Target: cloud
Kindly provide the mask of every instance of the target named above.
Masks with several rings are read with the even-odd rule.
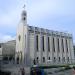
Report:
[[[62,16],[66,15],[70,15],[68,16],[75,14],[75,12],[74,14],[75,10],[73,9],[75,9],[73,5],[75,5],[71,3],[73,3],[73,0],[72,1],[68,0],[70,1],[61,0],[63,1],[57,0],[40,0],[36,1],[32,0],[33,1],[26,1],[26,6],[27,4],[26,9],[28,13],[28,21],[30,24],[36,22],[37,23],[41,20],[45,19],[46,18],[47,20],[48,17],[53,18],[54,18],[58,17],[62,15]],[[20,1],[19,0],[11,2],[14,3],[13,9],[12,7],[11,9],[12,6],[9,7],[8,5],[7,8],[9,8],[9,11],[5,13],[4,12],[0,13],[0,25],[5,25],[3,26],[7,25],[10,26],[11,24],[11,28],[13,25],[14,27],[18,25],[17,24],[20,19],[20,14],[22,11],[22,6],[24,3],[24,1]],[[16,7],[17,2],[18,4]]]
[[[11,40],[15,40],[16,37],[8,35],[0,34],[0,43],[3,43]]]
[[[32,12],[29,12],[31,14],[31,13],[34,13],[34,14],[32,14],[33,17],[35,16],[36,17],[37,16],[38,17],[39,14],[39,17],[40,17],[40,15],[42,15],[44,16],[43,14],[47,15],[47,14],[51,14],[52,15],[52,14],[55,14],[56,15],[58,14],[60,15],[61,14],[62,15],[62,14],[66,14],[67,15],[68,13],[70,14],[70,13],[74,13],[74,12],[72,12],[72,11],[75,11],[74,8],[73,4],[70,3],[73,3],[73,1],[65,1],[65,0],[62,0],[60,1],[60,0],[40,0],[36,2],[33,2],[34,4],[33,4],[29,7],[29,11],[32,11]],[[70,4],[71,4],[71,5]],[[71,10],[71,11],[70,11]],[[37,15],[36,15],[37,14]]]
[[[16,23],[19,16],[19,13],[18,12],[20,11],[14,10],[11,11],[10,10],[8,14],[3,13],[1,14],[0,12],[0,27],[1,25],[4,26],[2,25],[6,26],[4,25],[10,26],[10,24],[12,28],[12,26],[15,22],[16,20]]]
[[[28,16],[28,23],[29,25],[33,25],[35,26],[37,25],[41,27],[45,27],[53,29],[70,31],[71,27],[70,29],[70,24],[71,24],[73,30],[72,32],[72,33],[75,32],[74,30],[73,27],[74,29],[75,22],[73,20],[75,20],[75,3],[74,5],[75,1],[73,0],[67,0],[69,1],[65,0],[36,0],[38,1],[34,0],[26,0],[25,2],[22,0],[13,0],[12,2],[9,0],[4,3],[4,1],[2,0],[3,2],[1,3],[2,5],[5,9],[6,10],[0,8],[0,30],[2,34],[1,33],[0,35],[2,35],[1,39],[3,40],[2,37],[7,39],[8,38],[13,38],[11,33],[9,36],[8,33],[10,32],[16,34],[13,32],[17,32],[13,30],[15,29],[16,31],[16,28],[18,25],[20,18],[22,10],[23,10],[22,7],[24,3],[26,4],[26,8]],[[3,33],[6,32],[7,32],[7,34]],[[8,4],[9,2],[10,6]],[[69,26],[67,26],[68,24]],[[72,23],[71,21],[72,20]]]

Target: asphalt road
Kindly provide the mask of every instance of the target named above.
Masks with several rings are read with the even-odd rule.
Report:
[[[58,71],[61,69],[57,68],[59,69],[54,68],[54,69],[45,70],[47,73],[47,75],[75,75],[75,71],[72,69],[62,71]]]

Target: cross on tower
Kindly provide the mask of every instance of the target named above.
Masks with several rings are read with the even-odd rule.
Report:
[[[25,10],[25,3],[23,7]]]

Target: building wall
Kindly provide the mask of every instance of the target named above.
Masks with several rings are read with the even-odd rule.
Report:
[[[46,31],[42,33],[40,28],[37,29],[40,30],[36,32],[35,26],[34,28],[33,26],[33,31],[29,31],[29,36],[28,34],[30,41],[29,39],[30,54],[33,61],[35,59],[37,63],[37,59],[38,59],[38,63],[36,64],[48,64],[48,63],[49,59],[51,61],[49,63],[54,64],[60,64],[69,63],[73,62],[74,58],[73,44],[72,39],[72,35],[71,35],[67,33],[63,35],[62,34],[58,35],[56,35],[60,33],[59,31],[57,34],[53,34],[52,32],[52,34],[48,34],[45,29],[42,30]],[[42,45],[43,45],[42,36],[44,36],[44,50],[43,52],[43,48]],[[36,46],[37,44],[36,35],[37,37],[38,35],[38,51]],[[48,41],[49,41],[49,45],[50,51],[48,51]],[[45,62],[43,61],[43,57],[45,57]],[[48,39],[49,36],[49,40]]]
[[[74,55],[73,46],[72,35],[67,33],[58,32],[56,31],[52,31],[45,29],[35,27],[29,26],[24,25],[24,28],[22,24],[22,28],[21,26],[18,30],[17,36],[16,47],[16,52],[18,49],[18,52],[22,52],[22,56],[21,54],[18,54],[18,55],[22,61],[24,61],[27,65],[29,61],[30,62],[31,62],[32,65],[34,60],[35,59],[37,64],[60,64],[71,63],[75,62],[73,61],[74,59]],[[21,37],[20,42],[18,38],[20,34]]]
[[[15,56],[15,52],[16,48],[15,50],[16,45],[16,41],[14,40],[12,40],[4,43],[0,43],[0,58],[4,60],[7,60],[5,59],[10,60],[14,60]]]
[[[74,56],[72,36],[71,34],[61,32],[55,31],[50,30],[36,27],[30,26],[27,25],[27,14],[25,10],[22,12],[21,19],[21,20],[18,26],[17,32],[16,43],[16,56],[15,56],[17,60],[17,56],[19,59],[19,63],[20,61],[26,64],[27,66],[29,63],[29,61],[32,65],[34,60],[36,61],[36,64],[61,64],[74,62],[73,59],[74,61]]]

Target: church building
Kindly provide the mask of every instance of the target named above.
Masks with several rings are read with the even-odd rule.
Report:
[[[22,11],[21,18],[21,19],[17,28],[16,43],[16,49],[15,58],[17,63],[24,63],[26,65],[33,65],[34,63],[34,59],[35,61],[35,63],[38,65],[55,64],[70,64],[74,62],[74,56],[73,45],[73,41],[72,34],[61,32],[50,30],[42,28],[31,26],[30,27],[27,23],[27,13],[25,9]]]

